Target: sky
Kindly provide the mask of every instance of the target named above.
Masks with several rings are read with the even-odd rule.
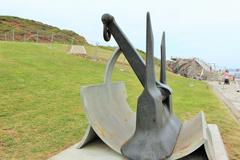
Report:
[[[145,51],[146,45],[146,13],[150,11],[153,29],[154,39],[154,46],[155,56],[159,58],[160,52],[160,43],[162,32],[166,31],[166,40],[167,58],[175,57],[188,58],[197,57],[211,64],[215,64],[219,68],[240,68],[240,62],[240,0],[149,0],[145,1],[137,0],[76,0],[12,0],[2,1],[0,7],[0,15],[10,15],[35,20],[64,29],[70,29],[85,37],[90,43],[115,46],[117,45],[113,38],[108,42],[104,42],[102,35],[103,26],[101,20],[101,16],[105,13],[109,13],[114,16],[116,21],[133,45],[134,47]]]

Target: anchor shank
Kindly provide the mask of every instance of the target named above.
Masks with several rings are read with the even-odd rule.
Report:
[[[106,32],[107,35],[104,34],[104,37],[107,37],[105,40],[110,40],[110,35],[113,35],[114,38],[122,51],[128,62],[132,68],[142,85],[144,86],[145,82],[146,73],[145,72],[146,68],[144,62],[144,61],[137,51],[132,45],[126,36],[122,31],[114,19],[114,17],[108,14],[104,14],[102,17],[102,21],[104,25],[104,30],[108,32]],[[167,86],[157,81],[156,80],[157,87],[160,89],[164,99],[171,94],[172,90]]]
[[[136,128],[134,133],[132,137],[130,137],[128,141],[124,143],[121,149],[122,154],[129,159],[134,160],[162,160],[168,158],[172,154],[180,129],[181,124],[169,111],[162,102],[162,94],[158,88],[157,88],[154,69],[153,42],[153,36],[150,15],[151,14],[147,13],[146,48],[146,83],[143,91],[139,97],[137,103],[136,124]]]
[[[106,27],[107,27],[109,31],[113,36],[118,44],[124,55],[131,66],[133,70],[137,76],[142,85],[144,86],[145,82],[145,66],[144,61],[142,58],[136,50],[132,45],[125,35],[121,30],[111,15],[105,14],[102,19],[105,26]],[[103,20],[107,19],[108,21],[106,22]],[[112,18],[107,18],[107,16],[109,17],[111,16]]]

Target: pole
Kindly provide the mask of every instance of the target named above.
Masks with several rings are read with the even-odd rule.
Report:
[[[75,38],[72,38],[71,45],[73,45],[74,39]]]
[[[5,42],[7,39],[7,34],[5,32]]]

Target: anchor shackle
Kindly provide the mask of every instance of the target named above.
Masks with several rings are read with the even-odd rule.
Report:
[[[114,17],[109,14],[104,14],[102,17],[102,21],[104,26],[103,27],[103,36],[105,41],[109,41],[111,38],[111,34],[109,30],[108,25],[114,21]]]

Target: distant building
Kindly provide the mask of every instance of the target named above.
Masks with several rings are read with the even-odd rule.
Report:
[[[85,47],[80,45],[72,45],[70,49],[69,54],[79,55],[84,56],[88,55],[87,54]]]
[[[210,73],[212,69],[210,65],[203,61],[197,58],[186,59],[180,58],[171,58],[171,61],[168,61],[168,66],[172,71],[173,72],[181,75],[185,77],[187,77],[195,79],[207,79],[209,74]]]

